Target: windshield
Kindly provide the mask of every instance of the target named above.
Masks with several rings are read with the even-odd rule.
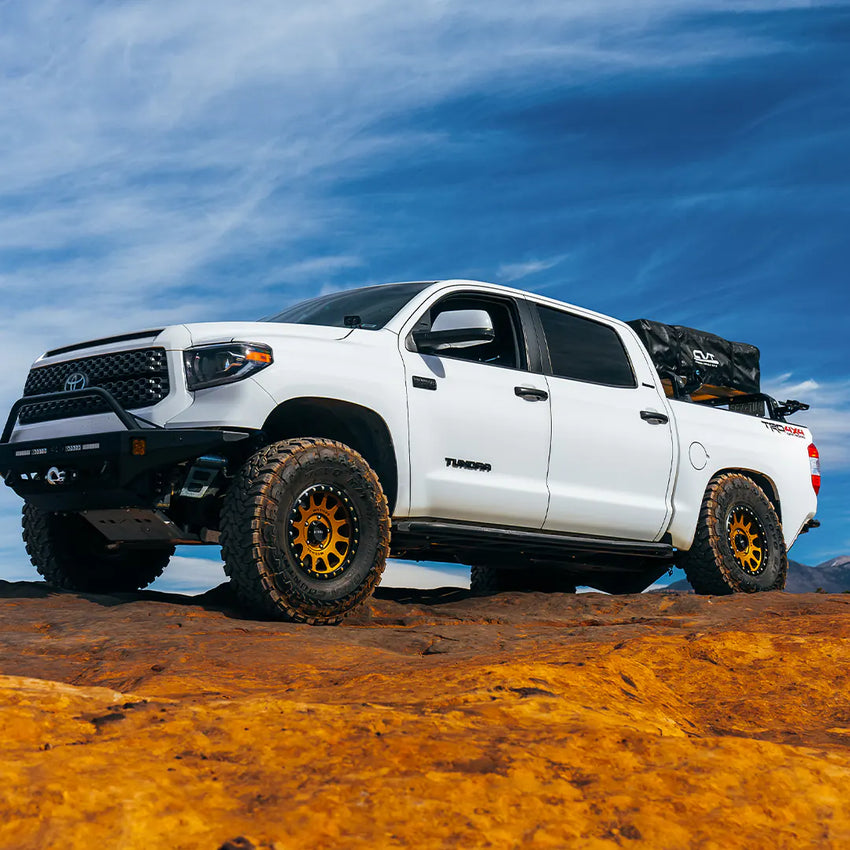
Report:
[[[434,282],[415,282],[374,286],[333,293],[296,304],[277,314],[262,320],[271,322],[319,325],[334,327],[358,327],[370,330],[381,329],[408,301]]]

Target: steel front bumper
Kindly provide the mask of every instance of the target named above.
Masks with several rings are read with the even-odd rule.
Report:
[[[0,472],[6,484],[20,496],[46,511],[72,511],[126,507],[151,507],[168,483],[164,476],[179,463],[191,461],[210,453],[232,454],[235,443],[246,439],[250,432],[218,429],[189,429],[141,428],[133,416],[121,408],[107,391],[89,389],[81,392],[103,396],[126,429],[22,442],[8,442],[21,404],[14,404],[0,442]],[[48,396],[21,398],[24,403]]]
[[[155,476],[181,462],[193,460],[208,453],[224,451],[249,435],[244,432],[213,430],[185,430],[136,429],[73,437],[0,445],[0,472],[6,484],[20,496],[43,509],[52,511],[123,507],[149,507],[163,482],[156,482]]]

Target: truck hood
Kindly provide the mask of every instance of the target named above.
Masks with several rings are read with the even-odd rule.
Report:
[[[179,351],[195,345],[236,340],[247,342],[269,342],[286,339],[340,340],[351,334],[351,329],[308,325],[261,322],[220,322],[183,325],[174,325],[163,328],[133,332],[68,345],[46,352],[34,362],[33,366],[41,366],[59,362],[149,346],[162,346],[168,350]]]
[[[188,331],[192,346],[225,341],[264,342],[276,339],[289,338],[320,340],[340,340],[351,333],[351,329],[313,325],[266,322],[221,322],[217,323],[197,323],[182,326]]]

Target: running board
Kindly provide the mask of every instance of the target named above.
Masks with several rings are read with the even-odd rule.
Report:
[[[495,551],[500,554],[520,554],[539,559],[570,557],[605,556],[648,559],[673,560],[675,548],[668,542],[648,542],[538,531],[517,528],[482,525],[438,519],[402,519],[393,523],[392,550],[408,556],[419,556],[425,559],[438,559],[439,554]]]

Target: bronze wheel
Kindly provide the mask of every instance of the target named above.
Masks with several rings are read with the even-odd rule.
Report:
[[[733,557],[744,571],[750,575],[755,576],[761,574],[766,566],[765,552],[766,547],[764,530],[755,512],[745,505],[735,505],[728,515],[726,525],[728,542]]]
[[[289,513],[286,530],[290,549],[297,564],[303,571],[314,578],[331,579],[341,575],[350,565],[356,554],[359,538],[359,520],[351,500],[340,490],[330,485],[318,484],[307,488],[296,501]]]

